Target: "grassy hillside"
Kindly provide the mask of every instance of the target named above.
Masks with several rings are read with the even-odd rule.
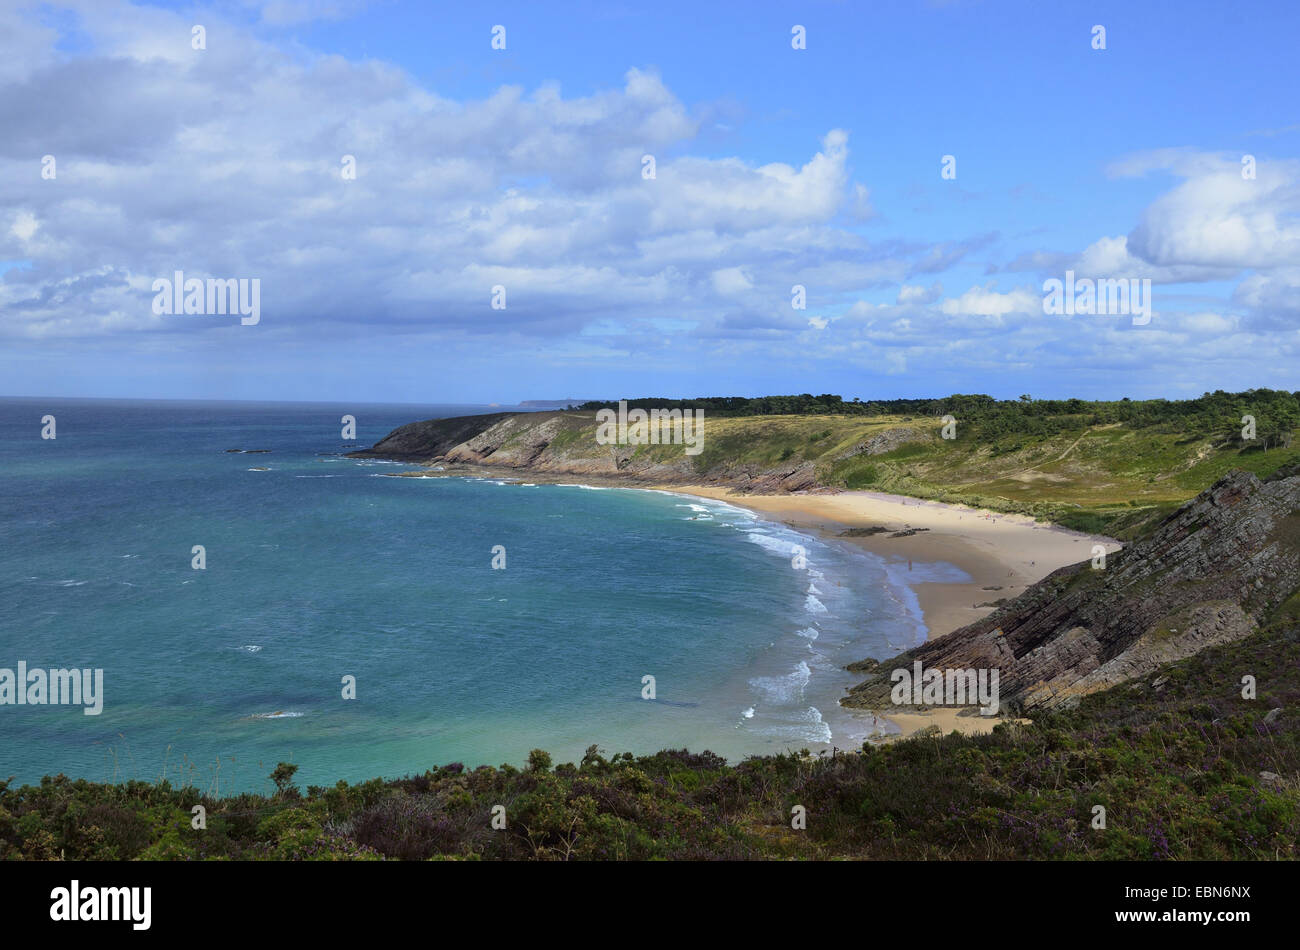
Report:
[[[1118,423],[1080,426],[1045,435],[1017,434],[991,438],[978,431],[963,435],[959,423],[955,440],[940,439],[938,420],[912,420],[906,424],[922,428],[930,437],[881,455],[825,461],[824,482],[838,487],[879,490],[1035,514],[1084,530],[1108,530],[1127,536],[1151,516],[1167,513],[1235,468],[1247,470],[1262,478],[1300,459],[1300,447],[1266,449],[1220,433],[1198,436],[1156,427],[1136,428]]]
[[[405,779],[296,790],[291,765],[277,768],[269,794],[215,799],[164,783],[97,784],[57,777],[17,789],[0,782],[0,859],[540,859],[863,858],[886,859],[1297,859],[1300,853],[1300,635],[1291,603],[1267,628],[1245,640],[1205,651],[1150,678],[1086,697],[1076,710],[1044,715],[1029,726],[1001,725],[989,736],[922,737],[823,758],[800,753],[755,757],[732,767],[707,752],[665,751],[652,756],[602,755],[594,746],[580,762],[553,766],[547,754],[535,751],[526,769],[445,765]],[[1258,699],[1242,699],[1240,681],[1246,673],[1259,677]],[[206,808],[207,830],[191,828],[195,805]],[[806,809],[806,829],[790,827],[794,806]],[[493,807],[504,806],[505,829],[492,829]],[[1106,808],[1106,829],[1092,827],[1096,805]]]
[[[743,487],[777,491],[816,486],[877,490],[1030,514],[1083,530],[1104,531],[1125,539],[1237,467],[1263,477],[1300,461],[1300,443],[1292,447],[1292,431],[1300,422],[1300,400],[1292,393],[1261,390],[1235,394],[1217,393],[1187,401],[997,401],[985,396],[954,396],[939,400],[897,400],[886,403],[844,403],[836,397],[768,397],[763,400],[632,400],[631,405],[704,408],[703,451],[690,457],[681,445],[623,446],[614,461],[613,447],[596,443],[596,403],[574,411],[516,415],[483,432],[457,431],[475,451],[459,460],[574,473],[622,475],[652,480],[731,482]],[[405,458],[437,456],[451,449],[450,440],[440,428],[458,420],[403,426],[369,452]],[[1242,416],[1256,418],[1256,438],[1242,438]],[[945,417],[955,420],[954,438],[943,438]],[[460,421],[483,429],[495,417]],[[818,412],[830,406],[844,411]]]
[[[1134,536],[1142,523],[1168,512],[1237,467],[1263,478],[1300,459],[1300,446],[1292,447],[1292,432],[1300,421],[1300,400],[1292,393],[1261,390],[1234,394],[1220,392],[1185,401],[1107,402],[1017,400],[1000,402],[979,395],[844,406],[854,411],[827,415],[809,411],[833,397],[816,397],[801,414],[709,417],[705,452],[696,461],[701,471],[714,468],[730,459],[767,466],[814,463],[819,481],[827,486],[884,491],[1033,514],[1086,530],[1109,530],[1122,536]],[[870,450],[870,440],[891,430],[903,430],[909,440],[883,453]],[[1256,418],[1256,438],[1242,439],[1242,417]],[[951,439],[942,438],[945,416],[955,421]],[[901,405],[913,412],[881,414],[880,409]],[[751,410],[755,401],[725,411]]]
[[[903,416],[802,416],[724,417],[708,419],[704,451],[696,458],[697,470],[708,471],[727,463],[773,467],[781,463],[813,462],[825,484],[852,489],[878,489],[921,495],[942,494],[999,497],[1007,504],[1106,507],[1179,503],[1198,493],[1233,468],[1242,468],[1263,477],[1300,458],[1300,447],[1264,449],[1223,433],[1198,437],[1154,427],[1134,428],[1123,424],[1075,425],[1056,433],[992,436],[980,430],[964,431],[959,421],[954,440],[943,439],[940,419]],[[915,430],[916,439],[882,454],[851,453],[858,444],[897,428]],[[678,446],[644,446],[638,452],[668,457],[681,454]]]

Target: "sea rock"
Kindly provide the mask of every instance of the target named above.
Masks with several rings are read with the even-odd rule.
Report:
[[[867,658],[847,665],[845,669],[850,672],[859,673],[868,673],[875,672],[880,666],[880,662],[872,658]]]

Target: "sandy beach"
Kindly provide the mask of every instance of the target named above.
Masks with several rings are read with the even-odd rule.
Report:
[[[794,528],[856,545],[897,563],[945,562],[961,568],[972,580],[967,583],[918,583],[914,585],[931,640],[990,613],[993,607],[979,605],[1014,596],[1058,568],[1093,557],[1093,544],[1104,544],[1108,553],[1120,549],[1119,542],[1036,522],[1027,516],[999,513],[899,496],[868,492],[844,492],[832,494],[743,495],[711,486],[662,486],[666,490],[726,501],[762,513]],[[883,527],[889,530],[876,535],[841,537],[846,529]],[[911,528],[919,533],[895,538],[890,534]]]
[[[859,546],[893,562],[914,564],[944,562],[962,569],[972,580],[960,583],[917,582],[913,584],[930,639],[937,638],[990,613],[996,600],[1014,597],[1056,569],[1092,558],[1094,545],[1103,545],[1109,554],[1122,546],[1114,540],[1036,522],[1032,518],[873,492],[845,492],[831,494],[747,495],[712,486],[670,486],[663,489],[727,502],[754,510],[796,529]],[[988,732],[996,721],[977,716],[959,716],[955,708],[887,714],[906,736],[929,725],[939,725],[943,731]],[[842,536],[850,528],[884,527],[889,530],[874,535]],[[915,528],[918,533],[892,538],[892,533]]]

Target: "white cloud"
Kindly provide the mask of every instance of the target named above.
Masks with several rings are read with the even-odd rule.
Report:
[[[25,243],[31,240],[39,226],[37,219],[29,211],[20,211],[15,215],[9,231],[20,240]]]
[[[757,168],[738,159],[662,158],[655,181],[641,178],[641,154],[690,144],[698,125],[656,74],[632,68],[619,88],[567,100],[553,83],[531,92],[505,86],[479,103],[446,101],[383,63],[290,58],[215,18],[208,18],[209,48],[196,60],[188,47],[188,19],[164,11],[123,7],[120,22],[99,6],[83,9],[81,23],[108,57],[73,58],[0,91],[0,204],[28,206],[0,236],[0,259],[32,259],[39,267],[7,278],[15,307],[0,333],[40,336],[158,329],[156,320],[104,320],[106,313],[148,313],[151,299],[139,286],[179,268],[195,276],[261,277],[271,324],[363,322],[372,333],[386,324],[520,329],[553,336],[574,331],[601,311],[621,313],[627,322],[663,317],[665,300],[698,323],[716,319],[723,299],[756,289],[755,272],[774,280],[795,251],[829,268],[859,257],[864,242],[829,223],[848,200],[847,134],[833,129],[801,168],[774,162]],[[93,300],[74,300],[54,289],[105,264],[107,284]],[[43,183],[31,174],[31,156],[48,152],[59,160],[59,179]],[[497,281],[509,287],[507,311],[487,309],[488,288]],[[340,177],[342,156],[355,156],[356,180]],[[241,56],[223,53],[235,38]]]
[[[1042,296],[1024,288],[1020,288],[1004,293],[992,289],[994,284],[990,283],[982,287],[973,287],[958,297],[946,299],[941,304],[942,313],[953,315],[966,315],[999,317],[1014,313],[1042,313]]]
[[[1202,335],[1213,335],[1230,333],[1236,330],[1236,321],[1231,317],[1216,313],[1207,312],[1181,315],[1175,318],[1177,325],[1191,332]]]
[[[926,244],[897,237],[871,241],[854,224],[875,215],[871,190],[850,175],[850,137],[841,128],[790,147],[787,161],[758,165],[738,157],[704,157],[698,137],[709,113],[683,103],[654,71],[633,68],[592,94],[566,96],[560,85],[503,86],[477,102],[451,100],[393,65],[277,48],[229,22],[205,16],[209,49],[198,55],[188,47],[192,14],[107,2],[77,3],[78,25],[94,52],[68,55],[43,19],[0,9],[7,56],[0,63],[0,261],[31,261],[0,276],[1,335],[36,338],[116,335],[147,340],[219,331],[211,322],[162,320],[150,312],[150,281],[180,268],[193,276],[261,277],[264,333],[300,340],[431,332],[443,336],[492,334],[538,353],[538,339],[571,353],[631,352],[647,340],[661,347],[666,326],[736,353],[756,353],[757,340],[799,340],[806,360],[843,359],[873,370],[939,365],[996,373],[1013,361],[1073,369],[1131,360],[1135,370],[1224,358],[1223,336],[1287,357],[1278,331],[1300,322],[1298,163],[1260,159],[1256,181],[1243,181],[1235,159],[1181,150],[1146,153],[1116,162],[1113,175],[1171,173],[1178,179],[1135,219],[1121,220],[1077,255],[1013,247],[1013,268],[1152,278],[1156,283],[1240,281],[1231,301],[1194,300],[1185,315],[1166,310],[1139,333],[1121,320],[1045,320],[1039,288],[982,284],[945,299],[943,286],[968,287],[971,255],[999,241],[994,232]],[[353,4],[274,0],[256,7],[265,23],[350,14]],[[791,311],[789,286],[804,283],[817,317]],[[57,156],[59,179],[42,182],[33,155]],[[489,288],[507,286],[508,310],[490,309]],[[357,180],[341,180],[340,159],[356,156]],[[640,176],[645,152],[656,155],[656,179]],[[762,355],[779,363],[786,353],[771,345]]]
[[[1258,160],[1255,179],[1244,179],[1240,159],[1179,151],[1147,154],[1130,159],[1125,169],[1168,169],[1186,180],[1151,203],[1128,238],[1127,249],[1131,254],[1154,265],[1235,269],[1273,267],[1298,259],[1300,249],[1300,162]]]
[[[926,304],[937,300],[942,294],[942,286],[937,280],[927,288],[919,285],[903,285],[898,292],[897,303],[901,305],[912,304]]]

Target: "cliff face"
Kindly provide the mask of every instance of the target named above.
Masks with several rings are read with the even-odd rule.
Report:
[[[503,413],[418,422],[399,427],[369,449],[351,453],[350,457],[378,457],[421,462],[495,466],[556,475],[622,477],[646,483],[718,484],[749,492],[775,493],[824,489],[817,464],[803,457],[781,458],[765,422],[712,419],[700,455],[687,455],[683,445],[618,445],[597,443],[595,413],[553,412]],[[907,442],[930,438],[916,428],[877,426],[869,438],[855,440],[848,449],[831,456],[835,459],[879,455]],[[756,446],[772,449],[769,457],[744,457]],[[722,444],[723,451],[707,451],[715,441]]]
[[[543,412],[505,413],[418,422],[399,427],[370,449],[352,453],[349,457],[379,457],[416,461],[500,467],[568,475],[631,476],[649,480],[685,482],[695,475],[691,457],[685,456],[680,446],[649,447],[664,451],[646,452],[642,446],[601,445],[595,440],[596,423],[594,413]]]
[[[1149,673],[1164,663],[1196,653],[1204,647],[1246,637],[1271,610],[1291,597],[1300,585],[1300,475],[1261,481],[1247,472],[1233,471],[1171,515],[1146,536],[1107,558],[1104,568],[1094,570],[1091,560],[1058,570],[986,618],[880,664],[869,679],[852,690],[845,705],[886,710],[892,705],[890,671],[921,661],[924,669],[999,669],[1002,709],[1069,706],[1080,696]]]
[[[449,450],[516,413],[506,412],[412,422],[395,429],[370,448],[347,453],[349,458],[380,458],[414,462],[431,461],[441,457]]]

